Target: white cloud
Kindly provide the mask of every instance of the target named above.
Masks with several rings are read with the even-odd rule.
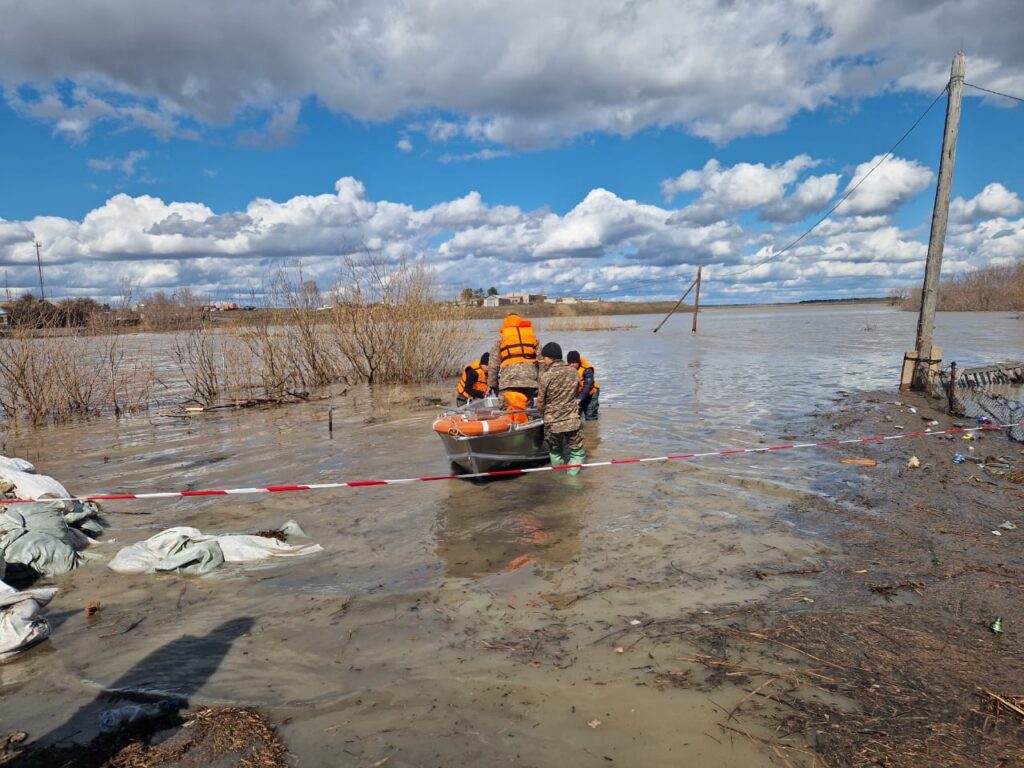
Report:
[[[363,120],[418,119],[433,109],[449,118],[429,135],[438,141],[458,135],[517,149],[550,145],[594,130],[629,136],[646,127],[677,126],[717,142],[781,129],[793,115],[834,101],[899,88],[938,92],[947,77],[952,46],[961,42],[972,57],[969,70],[1010,92],[1024,91],[1023,5],[1017,0],[864,0],[854,3],[831,0],[690,0],[555,2],[548,0],[408,3],[401,0],[356,0],[340,3],[300,0],[287,4],[181,0],[175,3],[138,2],[127,15],[122,0],[53,4],[3,1],[4,46],[0,50],[0,80],[13,104],[21,103],[11,89],[71,82],[93,95],[64,103],[47,97],[28,110],[72,139],[81,138],[100,120],[129,121],[164,135],[196,135],[182,121],[222,124],[255,109],[278,115],[282,105],[311,98],[328,108]]]
[[[397,147],[402,153],[407,153],[412,151],[413,147],[411,140],[407,137],[403,136],[397,143]]]
[[[673,209],[622,198],[607,189],[594,189],[566,214],[489,204],[476,192],[423,208],[373,198],[358,179],[340,178],[332,191],[283,200],[255,199],[241,210],[220,213],[198,202],[166,202],[154,196],[118,194],[77,221],[56,217],[0,222],[0,263],[14,291],[31,290],[37,281],[33,240],[40,240],[49,295],[92,295],[107,299],[125,276],[152,290],[172,290],[180,285],[223,296],[228,285],[235,298],[246,299],[250,286],[260,286],[277,265],[300,258],[308,275],[326,288],[337,278],[342,256],[372,253],[389,260],[421,258],[434,268],[451,296],[467,284],[615,297],[669,297],[693,276],[698,264],[705,265],[707,300],[811,298],[833,295],[878,295],[919,280],[926,247],[924,230],[903,230],[886,215],[837,217],[826,221],[796,248],[774,258],[772,249],[792,235],[763,225],[726,220],[697,225]],[[945,274],[1024,259],[1024,219],[997,216],[950,229]],[[1006,200],[1012,193],[982,194],[974,200]]]
[[[96,171],[111,171],[116,170],[127,177],[131,177],[135,175],[136,165],[139,161],[145,159],[149,153],[145,150],[133,150],[123,157],[92,158],[87,161],[89,168]]]
[[[1012,192],[999,183],[990,183],[977,195],[967,202],[959,196],[952,201],[949,214],[952,221],[965,223],[974,221],[982,218],[1011,217],[1024,212],[1024,205],[1018,195]]]
[[[834,196],[841,178],[840,174],[827,174],[825,175],[808,177],[796,186],[793,193],[786,198],[774,201],[764,206],[759,216],[764,220],[785,223],[794,223],[814,213],[820,213]]]
[[[681,192],[700,191],[699,199],[682,211],[681,218],[696,223],[709,223],[723,219],[731,213],[747,210],[779,201],[783,198],[787,186],[793,182],[802,171],[815,166],[818,162],[807,155],[802,154],[785,162],[767,166],[761,163],[754,164],[743,162],[724,169],[716,159],[710,159],[701,170],[688,170],[676,178],[663,181],[661,185],[662,193],[668,202]]]
[[[934,177],[932,170],[916,161],[893,156],[881,163],[868,180],[837,208],[838,215],[866,215],[891,213],[904,203],[917,195],[930,185]],[[879,155],[857,166],[845,191],[855,188],[883,157]]]

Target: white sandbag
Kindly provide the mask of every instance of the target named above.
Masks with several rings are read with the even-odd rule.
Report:
[[[26,460],[18,458],[12,458],[4,456],[0,456],[0,471],[4,468],[22,472],[33,473],[36,471],[34,465]]]
[[[225,562],[234,563],[247,563],[279,557],[303,556],[323,551],[319,544],[291,545],[272,538],[243,534],[208,535],[194,528],[181,526],[165,530],[144,541],[126,547],[119,551],[107,566],[119,573],[139,573],[161,569],[200,573],[206,573],[216,558],[212,550],[202,553],[189,553],[189,548],[209,542],[216,544]],[[189,569],[187,561],[194,560],[195,564]]]
[[[48,603],[57,592],[57,588],[47,588],[31,589],[21,592],[0,581],[0,662],[6,661],[22,650],[49,637],[49,626],[45,618],[38,614],[40,609]]]
[[[0,480],[6,480],[13,484],[19,498],[48,499],[65,499],[71,495],[60,483],[50,476],[17,470],[12,466],[0,463]],[[73,504],[69,501],[62,502],[67,509],[73,509]]]

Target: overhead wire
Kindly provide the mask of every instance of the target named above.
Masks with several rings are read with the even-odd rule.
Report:
[[[986,88],[970,83],[965,82],[964,85],[971,88],[987,93],[1009,99],[1019,102],[1024,103],[1024,98],[1019,97]]]
[[[746,269],[738,274],[730,275],[730,279],[739,278],[787,252],[803,240],[820,225],[841,205],[885,162],[892,157],[895,151],[922,121],[948,90],[949,86],[948,81],[944,88],[883,156],[872,167],[868,172],[845,192],[835,204],[831,207],[805,231],[783,248],[752,264],[746,265]]]

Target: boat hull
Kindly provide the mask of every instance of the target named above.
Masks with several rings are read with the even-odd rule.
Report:
[[[498,470],[533,465],[548,460],[548,453],[543,434],[543,421],[535,415],[528,423],[514,425],[513,429],[506,432],[478,435],[468,435],[438,432],[450,462],[462,471],[469,473],[483,473]],[[454,413],[464,413],[495,408],[499,403],[491,397],[452,411]]]

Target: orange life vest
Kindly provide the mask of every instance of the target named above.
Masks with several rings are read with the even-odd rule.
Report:
[[[517,315],[511,315],[506,318],[500,333],[500,367],[513,364],[528,363],[536,363],[538,343],[532,327],[531,321],[522,319]]]
[[[529,398],[524,394],[511,390],[502,391],[502,395],[506,403],[506,409],[509,413],[509,418],[514,422],[521,423],[525,423],[529,421],[529,416],[525,412],[528,406]]]
[[[594,371],[594,368],[581,354],[580,359],[580,365],[577,370],[578,374],[578,392],[582,392],[584,384],[584,378],[586,370]],[[593,396],[599,389],[595,374],[593,386],[587,396]]]
[[[480,360],[478,359],[465,368],[462,372],[457,388],[457,393],[458,397],[466,399],[477,399],[485,397],[488,393],[487,372],[483,370]],[[467,371],[470,369],[476,370],[477,378],[471,389],[467,389]]]

